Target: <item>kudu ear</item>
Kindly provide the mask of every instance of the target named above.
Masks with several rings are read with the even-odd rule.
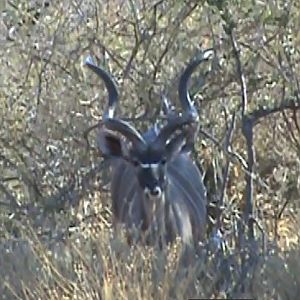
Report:
[[[169,141],[166,146],[166,155],[168,160],[170,160],[173,158],[174,158],[182,152],[184,151],[185,147],[186,147],[187,141],[185,134],[181,133],[170,140]]]
[[[105,156],[116,157],[124,157],[127,153],[126,147],[124,142],[121,138],[111,131],[105,130],[101,130],[98,135],[97,138],[97,144],[100,150]]]
[[[178,134],[174,137],[170,139],[166,146],[166,150],[167,158],[170,159],[174,158],[181,153],[185,152],[189,152],[192,151],[194,144],[194,137],[193,130],[185,130]]]

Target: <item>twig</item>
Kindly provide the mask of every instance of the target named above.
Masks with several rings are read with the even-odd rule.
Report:
[[[264,254],[266,251],[266,240],[265,233],[263,228],[256,218],[252,217],[253,221],[253,222],[257,227],[261,234],[262,238],[262,247]]]
[[[272,114],[275,113],[290,109],[291,110],[296,110],[300,109],[300,102],[296,100],[296,98],[292,96],[288,98],[283,100],[282,100],[281,104],[272,108],[268,107],[260,107],[257,109],[248,114],[248,118],[252,119],[253,124],[255,127],[259,121],[259,120]]]
[[[295,109],[293,109],[293,120],[299,135],[300,137],[300,129],[299,122],[297,116],[297,110]],[[300,103],[300,100],[298,100],[299,101]]]
[[[81,197],[82,195],[79,194],[85,194],[88,189],[89,189],[91,181],[99,172],[108,167],[110,163],[109,159],[108,159],[101,162],[95,167],[90,170],[81,180],[80,189],[76,191],[76,182],[74,176],[66,185],[59,189],[59,191],[53,195],[52,195],[43,201],[44,202],[43,209],[47,211],[56,210],[60,210],[64,208],[68,207],[68,205],[73,207],[78,205]]]
[[[242,131],[244,136],[246,140],[247,147],[248,161],[248,173],[245,174],[246,182],[245,196],[246,200],[244,211],[244,218],[245,222],[248,226],[248,237],[250,240],[254,239],[254,231],[252,219],[250,217],[253,213],[253,177],[252,175],[254,170],[255,156],[255,150],[253,142],[253,124],[251,119],[244,115],[242,125]]]
[[[293,131],[293,129],[289,120],[288,119],[287,115],[286,114],[284,109],[281,113],[288,129],[289,134],[291,143],[295,145],[298,151],[300,151],[300,144]]]
[[[17,200],[16,199],[7,189],[2,183],[2,179],[0,179],[0,189],[4,194],[5,195],[9,202],[9,204],[5,202],[0,201],[0,205],[4,205],[7,206],[15,211],[15,210],[19,208],[20,206]]]
[[[220,197],[218,205],[219,207],[223,207],[224,203],[224,199],[228,182],[231,162],[229,159],[227,159],[225,168],[223,176],[223,182],[222,184]],[[235,123],[236,119],[235,113],[234,113],[231,120],[230,126],[228,129],[225,140],[224,147],[225,151],[229,152],[228,151],[231,146],[231,144],[235,127]],[[221,225],[221,211],[218,212],[220,212],[217,217],[217,229],[220,229]]]
[[[290,201],[291,199],[289,196],[284,203],[282,207],[276,217],[277,220],[281,219],[281,218],[286,207]]]
[[[247,164],[247,163],[243,157],[239,154],[235,152],[233,152],[230,148],[226,149],[228,150],[224,149],[224,145],[219,142],[215,137],[203,129],[201,127],[199,130],[199,134],[200,133],[208,139],[212,141],[220,150],[224,151],[224,154],[228,156],[231,160],[232,164],[233,163],[239,162],[245,171],[246,170],[248,169]]]
[[[235,35],[233,28],[231,28],[230,36],[231,42],[233,49],[234,56],[237,64],[237,71],[240,83],[241,91],[242,106],[242,110],[241,113],[242,117],[246,114],[248,105],[247,92],[247,90],[245,78],[242,67],[240,56],[240,50],[238,46],[238,44],[236,40]]]
[[[242,119],[242,132],[245,138],[247,146],[247,151],[248,161],[247,159],[248,167],[248,173],[245,174],[246,183],[245,196],[245,205],[243,214],[245,223],[248,225],[248,238],[252,240],[254,237],[253,221],[252,223],[250,216],[253,214],[253,172],[255,160],[255,151],[253,143],[253,122],[251,118],[247,115],[247,102],[248,104],[247,95],[247,88],[243,71],[240,56],[240,52],[234,33],[234,28],[231,26],[229,32],[234,55],[237,65],[237,72],[239,77],[241,93],[242,107],[241,115]]]

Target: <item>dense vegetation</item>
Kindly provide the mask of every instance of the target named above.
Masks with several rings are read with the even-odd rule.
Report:
[[[0,121],[0,293],[4,299],[159,299],[197,297],[208,298],[253,297],[259,299],[296,299],[299,293],[300,281],[299,213],[300,177],[300,89],[298,76],[300,64],[299,0],[280,1],[164,0],[159,1],[131,0],[82,1],[78,0],[31,1],[13,0],[0,3]],[[83,64],[85,57],[90,54],[116,77],[121,93],[120,115],[129,117],[138,128],[145,128],[156,119],[162,92],[175,103],[178,97],[174,87],[183,68],[200,50],[213,47],[216,57],[196,72],[191,84],[191,90],[200,114],[201,128],[194,155],[203,168],[208,192],[210,213],[208,242],[219,229],[223,234],[223,248],[217,249],[210,244],[193,268],[186,270],[179,264],[180,242],[162,251],[138,246],[130,248],[121,237],[115,237],[112,230],[109,191],[109,171],[95,145],[95,131],[86,131],[100,120],[107,100],[104,85]]]

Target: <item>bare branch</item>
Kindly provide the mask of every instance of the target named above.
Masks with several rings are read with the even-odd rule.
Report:
[[[292,126],[286,114],[285,110],[284,109],[281,113],[288,129],[289,134],[291,142],[296,147],[299,152],[300,150],[300,143],[296,137],[293,130]]]
[[[199,134],[200,133],[208,139],[212,141],[218,148],[219,150],[224,151],[224,154],[228,156],[232,163],[236,163],[237,162],[242,166],[244,170],[247,170],[247,163],[243,157],[239,154],[237,152],[233,152],[230,148],[230,146],[227,150],[223,147],[225,146],[219,142],[215,137],[203,129],[201,127],[199,130]]]
[[[259,121],[261,119],[270,115],[278,112],[282,112],[284,110],[296,110],[300,109],[300,105],[299,101],[296,100],[294,96],[289,98],[285,99],[281,102],[281,104],[272,108],[266,107],[260,107],[257,109],[248,114],[248,118],[252,119],[253,125],[255,126]]]
[[[239,79],[241,90],[242,109],[241,113],[242,117],[246,114],[248,105],[247,93],[247,89],[246,84],[245,77],[243,72],[242,65],[240,57],[240,50],[235,37],[234,29],[232,27],[231,29],[230,36],[231,42],[233,49],[233,51],[237,66],[237,71]]]
[[[253,142],[253,123],[251,119],[244,115],[242,122],[242,131],[244,136],[246,140],[247,147],[248,165],[248,173],[245,174],[246,182],[245,198],[244,219],[248,227],[248,236],[250,240],[255,238],[254,237],[253,221],[251,217],[253,213],[253,176],[252,176],[254,168],[255,158],[255,150]]]
[[[14,211],[20,207],[20,206],[17,200],[16,199],[7,189],[2,183],[3,179],[1,178],[0,178],[0,189],[6,197],[9,202],[9,204],[1,201],[1,205],[4,205],[9,207],[9,208],[14,210]]]
[[[229,178],[229,177],[231,162],[229,159],[227,159],[224,172],[223,175],[223,180],[222,184],[220,197],[218,205],[219,207],[223,207],[224,203],[224,199],[228,182]],[[231,146],[233,135],[235,128],[235,124],[236,118],[235,114],[233,114],[230,125],[227,132],[224,145],[225,151],[229,152],[228,151]],[[221,212],[217,217],[217,229],[220,229],[221,225]]]

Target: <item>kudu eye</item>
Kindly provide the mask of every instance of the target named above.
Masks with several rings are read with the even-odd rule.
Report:
[[[132,160],[131,161],[134,167],[136,167],[140,165],[139,161],[134,159]]]
[[[167,158],[162,158],[161,160],[161,164],[164,165],[167,163]]]

